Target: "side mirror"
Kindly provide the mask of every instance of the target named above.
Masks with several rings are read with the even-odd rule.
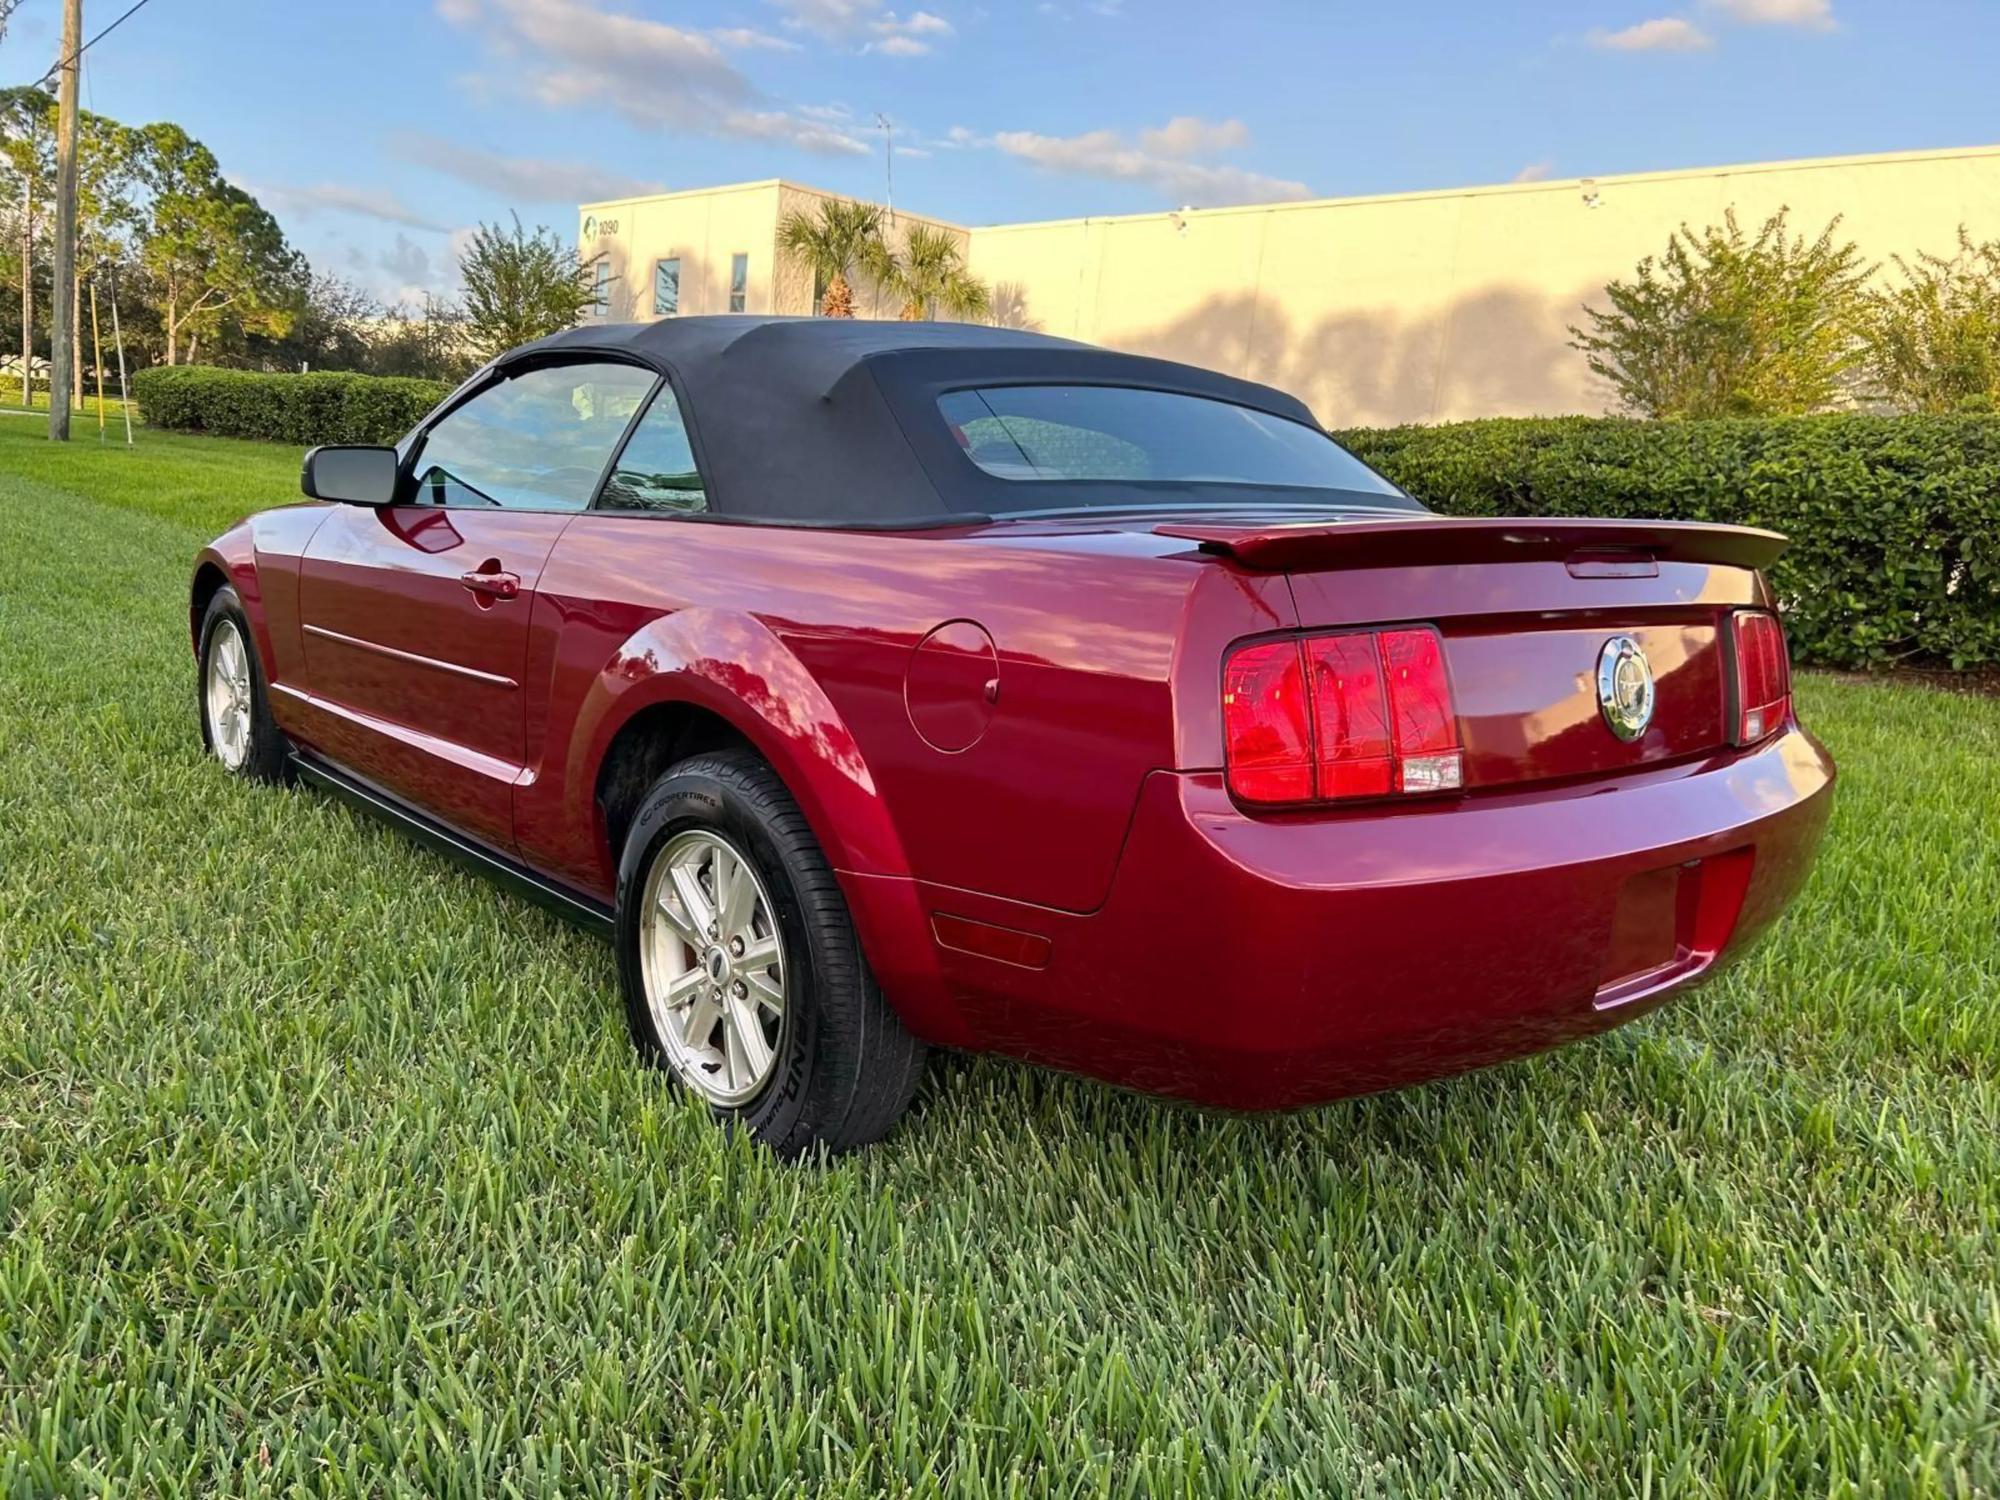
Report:
[[[394,503],[398,471],[398,457],[395,448],[379,446],[326,446],[313,447],[304,457],[301,475],[301,489],[306,496],[320,500],[384,508]]]

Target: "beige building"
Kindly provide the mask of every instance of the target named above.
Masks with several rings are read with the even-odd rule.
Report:
[[[926,219],[963,238],[971,270],[994,289],[998,322],[1190,362],[1280,386],[1304,398],[1330,426],[1604,411],[1609,398],[1567,340],[1585,305],[1685,222],[1701,228],[1733,209],[1747,229],[1789,206],[1794,230],[1814,234],[1836,215],[1870,258],[1952,251],[1961,224],[1981,239],[2000,238],[2000,146],[1504,185],[1484,188],[967,228]],[[582,250],[604,267],[603,316],[616,320],[726,311],[809,313],[815,300],[810,276],[784,265],[775,244],[782,215],[829,195],[777,181],[586,205],[579,212]],[[860,292],[862,315],[892,314]]]

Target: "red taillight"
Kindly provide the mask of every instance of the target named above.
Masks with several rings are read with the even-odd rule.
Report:
[[[1310,717],[1298,642],[1284,641],[1253,645],[1230,656],[1225,668],[1223,698],[1226,753],[1230,785],[1235,794],[1247,801],[1272,803],[1310,800],[1313,794]]]
[[[1780,622],[1774,614],[1761,611],[1743,611],[1732,616],[1736,698],[1735,743],[1746,746],[1761,741],[1782,727],[1790,717],[1790,683],[1788,654]]]
[[[1458,789],[1462,774],[1457,722],[1445,669],[1441,637],[1433,627],[1419,627],[1373,632],[1351,632],[1256,644],[1233,653],[1224,669],[1224,734],[1229,787],[1241,800],[1259,803],[1295,803]]]

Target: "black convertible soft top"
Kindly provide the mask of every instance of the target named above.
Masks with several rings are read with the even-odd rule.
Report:
[[[725,518],[882,527],[931,524],[1022,507],[1020,485],[985,473],[960,453],[935,405],[939,394],[963,387],[1043,384],[1134,386],[1223,400],[1317,427],[1304,403],[1273,389],[1187,365],[1120,353],[1035,333],[964,324],[727,315],[575,328],[511,351],[495,362],[500,369],[561,354],[600,352],[643,363],[670,378],[684,412],[713,513]],[[1152,504],[1188,490],[1186,485],[1132,484],[1132,501]]]

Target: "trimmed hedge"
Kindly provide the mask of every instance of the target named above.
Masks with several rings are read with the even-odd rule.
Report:
[[[1351,430],[1334,436],[1427,503],[1446,514],[1588,516],[1729,522],[1783,531],[1793,544],[1771,572],[1797,660],[1841,667],[1947,663],[1955,668],[2000,665],[2000,417],[1839,415],[1807,418],[1659,423],[1616,418],[1499,419],[1441,426]],[[134,396],[153,427],[301,444],[397,441],[451,391],[444,382],[338,373],[267,374],[194,366],[143,369],[133,377]]]
[[[1839,415],[1807,418],[1659,423],[1613,418],[1499,419],[1442,426],[1340,432],[1334,436],[1426,503],[1447,514],[1589,516],[1724,522],[1769,528],[1790,536],[1792,545],[1771,572],[1795,658],[1834,667],[1870,667],[1905,661],[1959,667],[2000,665],[2000,418]]]
[[[141,370],[132,377],[133,395],[149,425],[167,429],[313,446],[324,443],[395,443],[454,389],[445,382],[344,373],[269,374],[201,366],[165,366]]]

